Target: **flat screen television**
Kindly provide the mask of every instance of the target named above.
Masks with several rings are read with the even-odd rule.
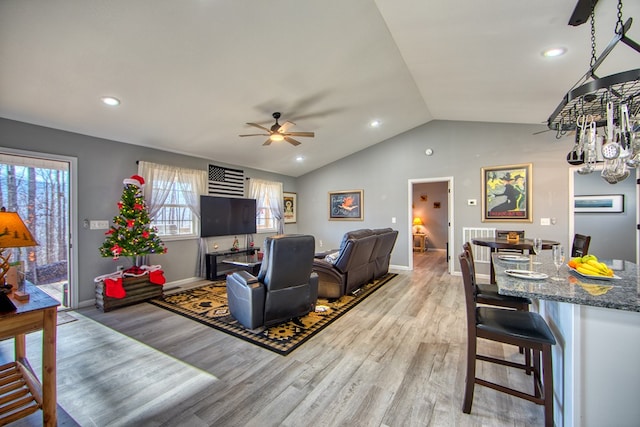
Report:
[[[201,228],[200,233],[201,237],[221,236],[247,234],[252,234],[256,233],[256,199],[232,198],[200,195],[201,221]]]

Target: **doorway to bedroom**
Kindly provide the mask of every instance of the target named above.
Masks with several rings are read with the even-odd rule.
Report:
[[[409,248],[410,254],[409,259],[410,269],[413,270],[427,254],[434,251],[441,252],[443,256],[437,258],[440,262],[448,263],[447,270],[452,273],[452,264],[450,260],[453,224],[452,206],[453,194],[453,177],[443,177],[439,178],[426,178],[409,180],[409,223],[411,228],[409,232]]]

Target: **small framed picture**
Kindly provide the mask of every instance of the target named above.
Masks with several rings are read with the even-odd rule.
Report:
[[[329,192],[329,220],[346,220],[363,221],[363,190],[349,190],[347,191],[337,191]]]
[[[283,193],[284,216],[284,220],[285,224],[288,223],[297,223],[297,193],[287,192]]]
[[[481,176],[482,190],[482,222],[533,222],[532,209],[532,163],[512,165],[482,168]]]
[[[620,213],[624,212],[624,194],[617,194],[615,195],[601,195],[579,196],[574,196],[574,212],[579,213]]]

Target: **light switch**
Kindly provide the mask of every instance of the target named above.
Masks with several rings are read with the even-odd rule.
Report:
[[[541,218],[540,221],[540,225],[546,226],[551,225],[551,219],[549,218]]]
[[[91,220],[90,223],[90,227],[88,227],[92,230],[97,230],[108,229],[109,227],[109,221],[107,220]]]

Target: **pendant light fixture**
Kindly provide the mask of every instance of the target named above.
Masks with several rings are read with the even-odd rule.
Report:
[[[596,57],[595,32],[595,4],[597,0],[579,0],[576,11],[588,2],[591,24],[591,61],[589,69],[563,98],[561,102],[548,119],[548,127],[555,131],[558,139],[572,129],[576,131],[575,144],[567,156],[567,160],[571,165],[584,164],[577,172],[585,175],[594,172],[598,161],[604,159],[601,177],[610,184],[621,182],[630,176],[631,169],[640,167],[640,69],[634,69],[600,78],[596,74],[597,69],[620,41],[640,53],[640,45],[626,36],[632,23],[631,17],[623,25],[622,12],[622,0],[618,0],[618,9],[615,36],[599,57]],[[575,19],[575,11],[569,24],[578,25],[587,19]],[[604,135],[598,135],[597,130],[600,126],[606,128]]]

